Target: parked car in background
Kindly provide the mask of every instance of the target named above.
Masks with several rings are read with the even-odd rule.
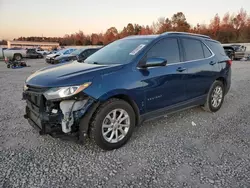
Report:
[[[94,53],[98,50],[100,49],[100,47],[96,48],[98,47],[84,47],[86,48],[81,48],[74,51],[70,54],[66,55],[62,55],[55,58],[53,64],[69,62],[69,61],[78,60],[80,62],[84,61],[85,59]]]
[[[188,33],[168,32],[158,35],[130,36],[110,43],[90,56],[82,63],[75,61],[70,64],[60,64],[44,68],[36,72],[25,80],[23,96],[27,104],[25,117],[31,125],[39,129],[40,134],[49,134],[53,136],[63,136],[76,137],[82,142],[85,137],[89,135],[97,145],[106,150],[116,149],[125,144],[131,136],[136,125],[144,121],[176,111],[196,106],[202,106],[206,111],[215,112],[221,108],[225,96],[229,90],[231,83],[231,61],[226,54],[220,42],[213,40],[207,36]]]
[[[35,48],[30,48],[32,49],[27,49],[26,56],[28,58],[43,58],[44,56],[40,53],[37,52]]]
[[[36,52],[42,54],[40,55],[45,55],[49,54],[49,51],[41,49],[42,48],[36,48]]]
[[[49,63],[53,63],[55,58],[59,56],[66,55],[68,55],[77,49],[75,48],[65,48],[67,49],[63,49],[54,54],[50,54],[46,56],[46,62]]]
[[[234,50],[234,56],[230,59],[235,60],[239,60],[245,57],[246,53],[246,47],[242,45],[236,44],[232,44],[234,45],[224,46],[224,50],[226,46],[227,47],[232,47]]]
[[[50,52],[46,55],[53,54],[54,54],[58,52],[60,50],[53,50],[49,51]]]
[[[236,59],[235,58],[235,49],[231,46],[223,46],[224,49],[227,56],[232,60]]]
[[[26,57],[26,51],[28,50],[21,48],[11,48],[3,50],[4,57],[8,58],[8,59],[20,61],[22,58]]]
[[[0,59],[4,59],[4,55],[3,52],[5,49],[4,48],[0,48]]]

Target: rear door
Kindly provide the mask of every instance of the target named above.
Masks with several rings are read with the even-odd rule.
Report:
[[[184,61],[188,70],[186,78],[187,80],[187,87],[186,91],[187,99],[192,99],[204,96],[208,91],[211,85],[215,79],[218,69],[218,64],[213,53],[201,40],[194,38],[182,38],[181,41],[184,53]]]

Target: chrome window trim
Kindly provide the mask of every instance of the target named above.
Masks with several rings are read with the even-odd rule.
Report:
[[[215,56],[215,55],[211,49],[210,50],[209,46],[207,46],[204,42],[199,40],[200,42],[206,46],[211,53],[211,56],[210,56],[206,58],[199,59],[186,61],[183,61],[175,63],[167,64],[165,67],[173,65],[183,64],[188,63],[194,62],[198,61],[205,60],[209,59]],[[150,68],[146,68],[149,69],[156,68],[158,67],[148,67]],[[144,68],[137,67],[137,69],[142,69]]]

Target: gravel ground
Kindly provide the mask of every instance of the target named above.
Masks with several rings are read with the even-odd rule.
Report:
[[[200,107],[170,115],[145,123],[141,126],[137,127],[130,141],[123,147],[117,150],[106,152],[101,150],[88,141],[85,145],[79,145],[70,141],[65,141],[47,136],[39,136],[23,117],[25,104],[21,99],[23,83],[26,77],[36,70],[45,66],[45,61],[41,60],[28,60],[31,67],[15,70],[6,68],[4,63],[0,61],[0,124],[1,128],[0,137],[0,187],[119,187],[210,187],[240,187],[244,188],[250,187],[250,107],[250,62],[234,62],[233,66],[232,87],[225,99],[224,105],[220,111],[214,114],[202,111]]]

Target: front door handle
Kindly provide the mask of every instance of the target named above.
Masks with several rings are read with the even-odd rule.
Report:
[[[215,63],[217,62],[212,61],[208,64],[213,65],[217,64]]]
[[[176,71],[181,72],[185,71],[187,69],[183,67],[178,67]]]

